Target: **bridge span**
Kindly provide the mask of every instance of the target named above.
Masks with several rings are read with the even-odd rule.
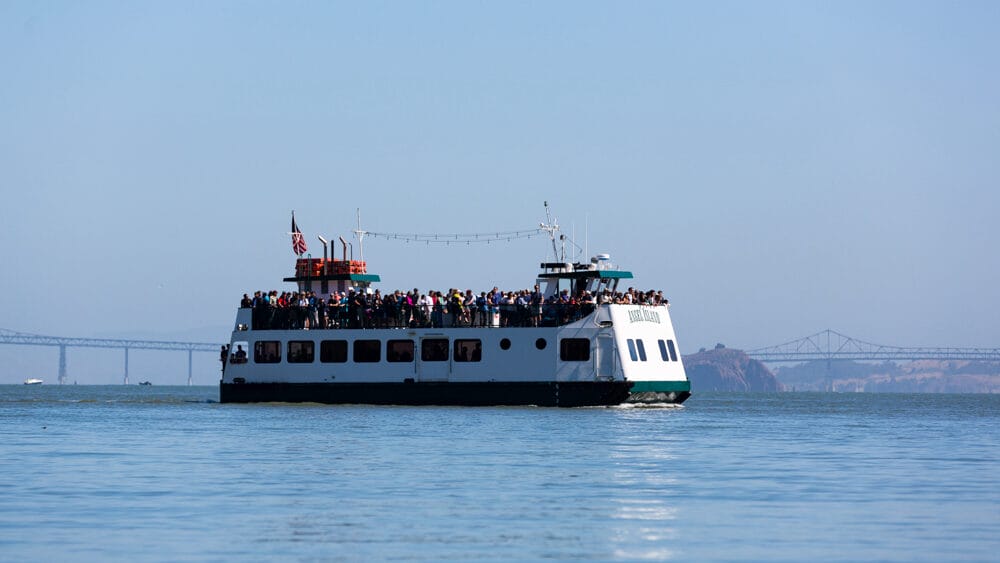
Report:
[[[194,352],[219,352],[221,344],[213,343],[141,340],[133,339],[104,339],[49,336],[18,332],[0,328],[0,344],[47,346],[59,346],[59,369],[58,380],[60,384],[66,383],[67,373],[66,348],[73,347],[124,349],[124,384],[129,384],[129,350],[153,350],[184,351],[188,352],[188,385],[192,385],[192,357]]]
[[[910,347],[890,346],[870,343],[829,329],[817,333],[778,345],[744,351],[752,358],[764,362],[776,363],[783,362],[831,361],[838,360],[871,361],[955,360],[984,361],[1000,361],[1000,348],[924,347]]]

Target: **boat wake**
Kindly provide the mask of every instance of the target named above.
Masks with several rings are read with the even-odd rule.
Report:
[[[670,408],[683,406],[677,402],[677,394],[673,392],[660,392],[648,391],[646,392],[632,393],[622,406],[630,406],[634,408]]]
[[[675,403],[661,402],[635,402],[630,400],[629,401],[609,408],[622,409],[683,409],[684,405]]]

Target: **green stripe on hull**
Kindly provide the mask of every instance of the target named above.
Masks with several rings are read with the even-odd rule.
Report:
[[[632,393],[653,392],[661,393],[678,392],[690,392],[691,388],[690,381],[635,381],[631,391]]]

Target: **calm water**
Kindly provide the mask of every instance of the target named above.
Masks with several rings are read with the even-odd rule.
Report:
[[[697,394],[682,408],[449,408],[288,405],[219,405],[215,387],[42,386],[0,386],[0,560],[222,560],[499,559],[652,559],[750,561],[957,561],[997,561],[1000,553],[1000,396],[861,394]]]

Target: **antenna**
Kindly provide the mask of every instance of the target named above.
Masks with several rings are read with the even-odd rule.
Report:
[[[556,243],[555,233],[560,230],[557,221],[552,219],[550,213],[548,202],[544,200],[544,204],[546,216],[546,223],[540,223],[539,228],[544,231],[548,232],[551,240],[554,254],[554,259],[558,261],[560,259],[558,249]]]

